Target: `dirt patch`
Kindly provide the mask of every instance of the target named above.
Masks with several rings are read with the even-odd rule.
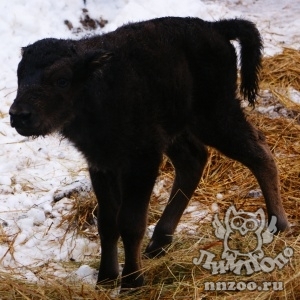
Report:
[[[68,20],[65,20],[64,23],[68,28],[70,30],[74,33],[76,34],[85,31],[90,31],[105,27],[105,25],[109,22],[101,17],[99,19],[95,19],[91,18],[87,9],[85,8],[83,9],[82,10],[82,14],[79,21],[80,21],[81,26],[79,27],[74,27],[72,23]]]

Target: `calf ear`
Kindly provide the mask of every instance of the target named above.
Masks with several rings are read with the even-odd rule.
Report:
[[[85,64],[89,71],[95,71],[102,67],[105,64],[112,58],[113,54],[112,52],[102,50],[98,50],[96,51],[92,51],[86,54],[85,57]]]

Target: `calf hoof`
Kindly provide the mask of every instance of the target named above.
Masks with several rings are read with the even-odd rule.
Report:
[[[166,253],[171,244],[172,240],[173,239],[166,241],[164,241],[164,242],[152,240],[148,245],[146,248],[144,253],[143,254],[144,257],[147,258],[156,258],[164,256]]]
[[[271,219],[269,219],[268,227],[270,232],[274,234],[278,234],[280,232],[287,231],[290,229],[290,225],[286,217],[281,218],[281,217],[276,218],[278,219],[273,219],[271,216]]]
[[[122,277],[121,288],[121,293],[136,293],[139,289],[139,288],[143,286],[144,282],[144,276],[140,274],[140,275],[137,276],[137,274],[132,274]]]
[[[96,285],[96,289],[99,289],[99,287],[109,288],[113,288],[119,285],[119,273],[109,274],[111,275],[106,275],[99,273]]]

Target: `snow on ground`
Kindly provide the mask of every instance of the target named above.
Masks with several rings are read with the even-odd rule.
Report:
[[[56,194],[79,186],[89,191],[90,184],[85,163],[80,155],[66,140],[62,140],[55,136],[35,139],[28,139],[19,135],[10,127],[8,110],[15,97],[17,87],[16,70],[20,57],[20,48],[44,37],[69,38],[77,38],[91,33],[86,31],[76,34],[68,29],[63,21],[68,20],[76,28],[81,26],[79,22],[84,6],[82,0],[41,1],[36,0],[15,0],[3,2],[0,12],[0,38],[1,42],[0,55],[1,66],[0,79],[0,97],[1,101],[0,112],[0,232],[3,237],[0,241],[0,271],[16,269],[24,270],[24,274],[28,279],[37,280],[36,276],[26,267],[33,267],[62,260],[66,261],[72,259],[82,261],[86,256],[99,254],[99,244],[80,237],[75,238],[71,232],[65,236],[64,228],[56,228],[62,217],[72,207],[72,201],[66,197],[55,204],[53,200]],[[296,0],[277,1],[269,0],[226,0],[222,1],[210,0],[162,0],[147,1],[143,0],[87,0],[86,8],[92,18],[102,18],[108,20],[108,24],[97,32],[108,32],[125,23],[163,16],[192,16],[210,20],[216,20],[223,18],[243,17],[254,21],[263,35],[265,46],[265,56],[281,51],[282,45],[300,49],[300,2]],[[80,278],[94,273],[90,269],[82,267],[76,273]],[[299,93],[292,91],[293,96],[299,103]],[[196,210],[192,207],[187,211],[196,214]],[[62,276],[65,272],[58,272],[54,273]],[[9,241],[5,240],[5,236],[9,236]],[[206,215],[205,211],[198,214]]]

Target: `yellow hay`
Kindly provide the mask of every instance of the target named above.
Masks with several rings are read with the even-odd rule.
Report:
[[[292,88],[300,92],[300,51],[295,49],[288,48],[284,48],[282,53],[272,57],[268,57],[263,59],[261,76],[261,87],[270,90],[273,94],[277,96],[282,103],[288,108],[294,109],[300,112],[300,104],[297,104],[290,99],[290,92]]]

